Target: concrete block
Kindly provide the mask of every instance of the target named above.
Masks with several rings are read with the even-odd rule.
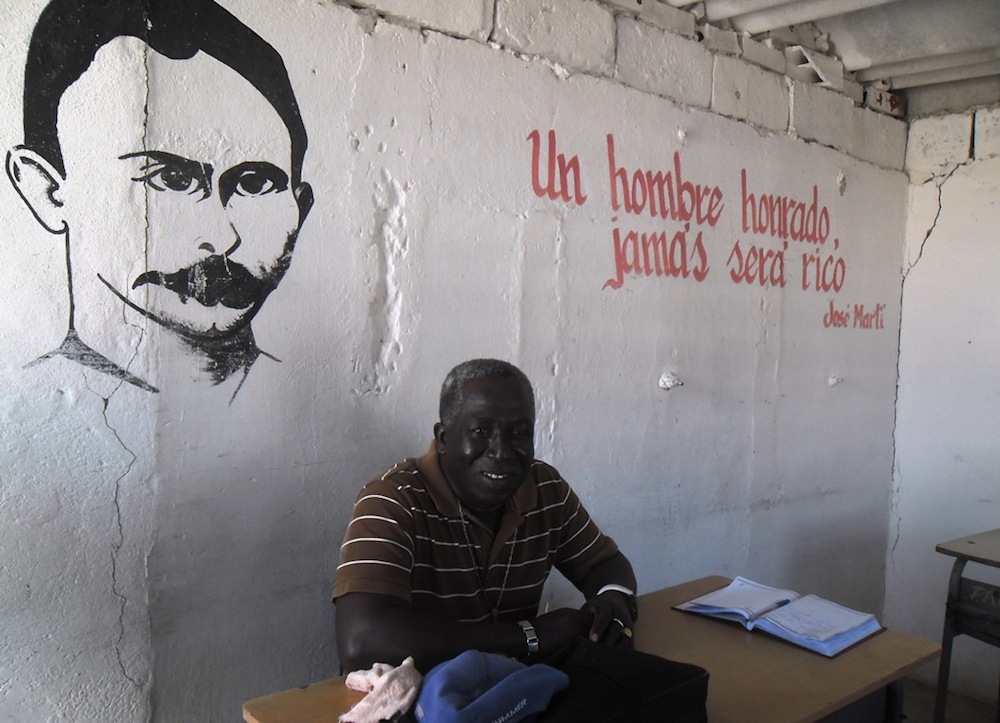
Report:
[[[689,11],[674,7],[660,0],[645,0],[639,15],[640,19],[661,29],[690,38],[696,37],[696,16]]]
[[[504,46],[523,53],[542,56],[574,70],[611,76],[614,70],[615,35],[616,31],[614,15],[607,7],[591,0],[497,0],[496,24],[493,39]]]
[[[741,51],[739,37],[736,32],[715,27],[711,25],[706,24],[698,27],[702,35],[702,44],[707,48],[713,52],[736,56],[740,55]]]
[[[907,108],[907,103],[903,96],[897,93],[871,85],[865,89],[864,105],[878,111],[898,118],[902,118],[906,116]]]
[[[808,83],[815,83],[824,87],[839,90],[843,88],[844,78],[844,67],[841,61],[812,49],[799,45],[784,48],[786,64],[785,73],[791,78]]]
[[[743,34],[740,39],[742,57],[749,62],[780,74],[784,75],[786,63],[783,52]]]
[[[903,121],[867,108],[855,107],[852,111],[852,121],[850,125],[852,135],[849,153],[855,157],[883,168],[894,170],[903,170],[906,152],[908,125]]]
[[[750,105],[748,119],[753,125],[781,132],[787,131],[790,120],[790,94],[788,81],[783,75],[779,75],[751,66],[750,70],[749,101]]]
[[[642,9],[642,0],[600,0],[606,5],[616,9],[626,11],[634,15],[638,15]]]
[[[863,105],[865,95],[864,90],[864,86],[859,82],[845,78],[841,90],[844,94],[851,98],[855,105],[859,106]]]
[[[391,18],[398,19],[410,24],[480,41],[486,40],[492,27],[494,4],[495,0],[450,0],[446,3],[435,0],[352,0],[352,4],[361,7],[371,8]]]
[[[975,113],[974,140],[974,151],[976,159],[983,159],[1000,155],[1000,107],[980,110]]]
[[[818,142],[845,152],[850,152],[850,127],[854,106],[850,98],[839,93],[822,87],[793,80],[791,95],[791,113],[790,124],[793,131],[801,138]]]
[[[665,96],[683,104],[704,108],[710,106],[712,91],[713,55],[699,43],[661,30],[650,25],[630,18],[618,16],[618,63],[616,78],[635,88]]]
[[[912,179],[918,178],[922,180],[938,173],[952,165],[962,163],[969,159],[973,132],[973,115],[969,113],[915,119],[910,122],[907,148],[905,160],[905,169]]]
[[[755,125],[776,131],[787,131],[789,114],[789,94],[784,77],[771,73],[737,58],[720,55],[715,57],[711,108],[714,112],[747,121]]]

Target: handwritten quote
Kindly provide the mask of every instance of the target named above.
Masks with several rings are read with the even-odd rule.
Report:
[[[601,289],[620,290],[629,280],[656,277],[704,282],[713,270],[706,238],[717,226],[728,203],[721,186],[693,177],[684,170],[681,152],[675,151],[668,168],[631,168],[618,161],[614,134],[608,133],[606,139],[613,272]],[[834,297],[843,290],[848,274],[847,262],[840,252],[841,240],[834,234],[832,213],[821,199],[817,184],[803,198],[767,193],[744,167],[740,172],[739,210],[742,236],[729,247],[723,271],[733,283],[766,288],[794,287],[831,297],[821,321],[825,328],[883,329],[886,304],[839,303]],[[580,157],[559,152],[556,130],[549,130],[544,138],[537,128],[526,136],[531,148],[531,184],[535,196],[578,206],[587,204]],[[649,226],[650,222],[660,227],[651,231],[629,226]]]

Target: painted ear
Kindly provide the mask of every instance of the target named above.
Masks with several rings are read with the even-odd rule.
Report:
[[[61,187],[66,178],[39,153],[20,145],[9,152],[6,161],[6,170],[11,183],[40,224],[48,231],[55,234],[66,233],[67,225],[63,212],[63,202],[60,196]]]
[[[309,183],[301,182],[293,188],[293,194],[296,200],[299,211],[299,225],[303,222],[308,214],[314,202],[314,193]]]

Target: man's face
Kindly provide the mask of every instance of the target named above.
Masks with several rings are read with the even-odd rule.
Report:
[[[534,406],[530,390],[515,378],[483,378],[466,382],[464,389],[463,402],[457,416],[450,425],[437,424],[435,431],[437,449],[443,472],[464,505],[477,512],[494,511],[503,506],[522,484],[533,461]]]
[[[90,316],[89,323],[121,319],[121,302],[191,340],[224,337],[247,324],[286,272],[298,230],[309,204],[299,205],[290,175],[291,145],[287,128],[269,102],[241,75],[202,52],[187,60],[169,60],[133,38],[118,38],[102,48],[85,74],[64,93],[59,110],[58,126],[66,173],[62,193],[69,236],[73,292],[77,318]],[[143,56],[148,74],[148,96],[144,90]]]

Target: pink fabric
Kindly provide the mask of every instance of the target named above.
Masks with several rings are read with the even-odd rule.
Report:
[[[346,685],[353,690],[367,691],[367,695],[347,712],[339,718],[340,723],[378,723],[384,720],[390,720],[408,710],[415,702],[423,676],[416,670],[412,656],[408,658],[398,668],[387,664],[377,663],[369,670],[351,672],[346,679]]]

